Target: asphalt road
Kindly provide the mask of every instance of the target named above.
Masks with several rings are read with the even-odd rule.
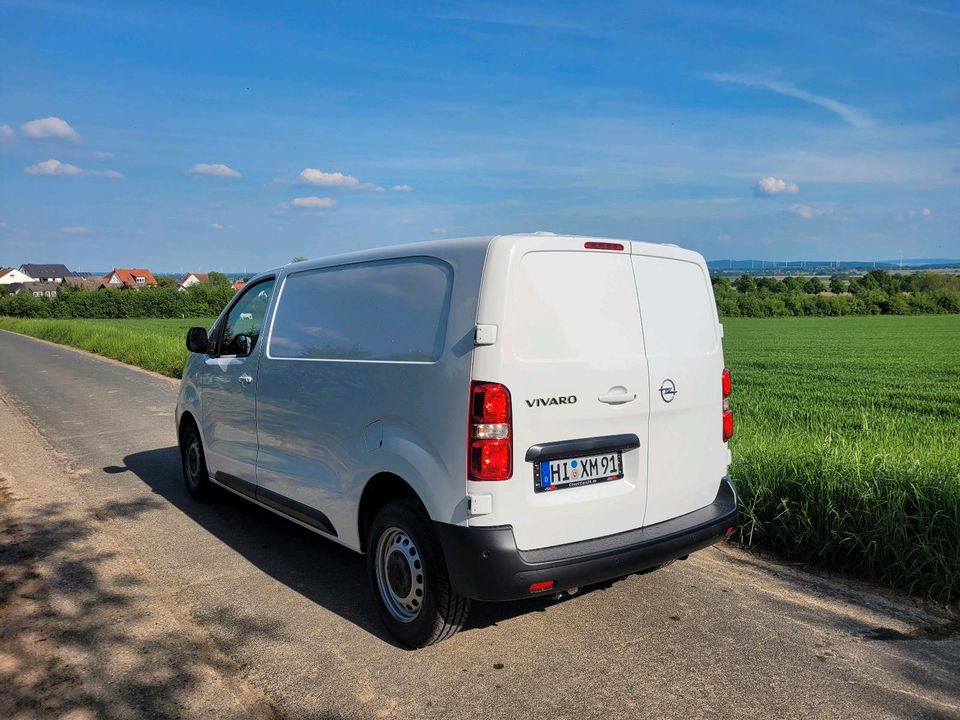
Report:
[[[86,620],[81,674],[98,671],[98,714],[122,717],[223,717],[694,718],[881,718],[960,717],[960,639],[943,618],[905,599],[723,547],[711,548],[663,570],[625,579],[566,600],[476,605],[468,627],[448,641],[415,653],[398,648],[380,626],[359,556],[229,495],[211,506],[191,501],[182,487],[173,424],[176,385],[163,378],[67,349],[0,331],[0,410],[9,415],[3,472],[14,495],[22,498],[40,561],[41,581],[69,605],[82,576],[86,608],[63,616],[51,643],[70,644],[70,624],[109,606],[112,620]],[[87,553],[62,573],[52,561],[51,537],[73,542],[74,536],[113,552]],[[150,663],[151,683],[137,676],[145,657]],[[33,446],[46,448],[46,458],[30,454]],[[117,644],[142,642],[125,654]],[[131,636],[115,632],[129,623]]]

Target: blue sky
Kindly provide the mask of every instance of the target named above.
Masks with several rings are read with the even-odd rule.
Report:
[[[77,270],[143,265],[160,271],[264,269],[292,258],[438,237],[539,230],[625,237],[694,247],[709,258],[858,259],[960,255],[960,5],[945,2],[657,3],[271,3],[0,2],[0,264],[63,262]]]

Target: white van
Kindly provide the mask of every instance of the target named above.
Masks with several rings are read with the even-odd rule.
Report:
[[[722,358],[721,333],[706,265],[700,254],[669,245],[535,233],[403,245],[290,264],[249,281],[209,331],[192,327],[186,342],[193,354],[184,369],[176,416],[186,488],[201,499],[218,485],[365,555],[373,591],[390,632],[407,646],[420,647],[452,635],[465,621],[471,600],[496,601],[559,593],[656,567],[710,545],[732,532],[737,513],[735,489],[727,474],[733,419],[727,404],[731,383]]]

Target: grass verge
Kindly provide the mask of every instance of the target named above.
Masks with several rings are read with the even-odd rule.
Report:
[[[185,335],[188,328],[195,325],[209,327],[213,320],[204,318],[184,319],[123,319],[119,320],[79,319],[25,319],[0,316],[0,328],[85,350],[176,378],[181,377],[182,369],[189,354],[185,346]]]

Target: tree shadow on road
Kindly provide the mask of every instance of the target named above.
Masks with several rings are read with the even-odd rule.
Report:
[[[159,499],[107,504],[88,514],[65,501],[20,508],[0,507],[0,717],[35,718],[61,717],[73,712],[77,718],[177,718],[189,713],[219,718],[231,714],[225,697],[208,697],[213,676],[222,678],[236,672],[223,652],[204,644],[203,637],[190,637],[148,590],[145,580],[120,549],[109,545],[96,527],[108,517],[136,518],[162,505]],[[212,608],[206,622],[241,628],[247,637],[280,638],[279,622],[261,618],[236,618],[229,608]],[[252,699],[243,709],[263,717],[271,716],[270,707]]]

